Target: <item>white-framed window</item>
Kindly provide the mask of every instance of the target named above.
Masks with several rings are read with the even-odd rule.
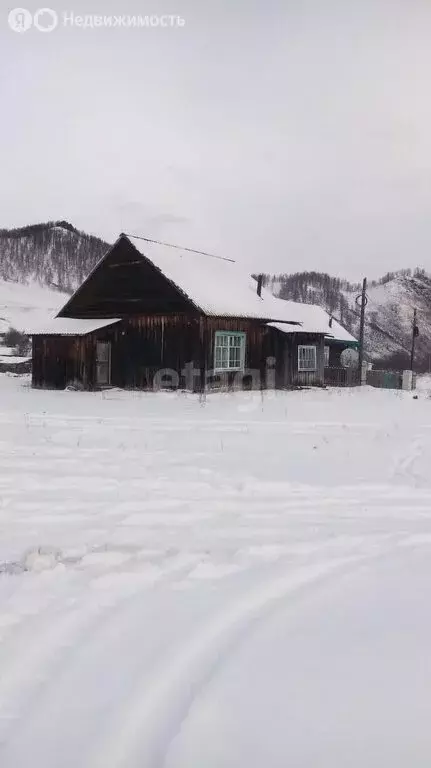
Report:
[[[214,371],[240,371],[244,369],[245,361],[246,333],[217,331],[215,334],[214,359]]]
[[[327,345],[325,345],[324,348],[324,365],[325,367],[329,367],[329,361],[330,347]]]
[[[316,346],[306,345],[298,345],[298,371],[315,371],[317,368],[317,350]]]

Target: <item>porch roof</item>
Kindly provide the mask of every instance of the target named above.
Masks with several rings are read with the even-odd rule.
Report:
[[[357,346],[358,342],[340,323],[333,318],[321,307],[316,305],[300,304],[295,303],[296,310],[300,325],[299,327],[276,322],[267,323],[268,325],[288,334],[296,333],[315,334],[323,333],[326,338],[331,341],[341,342],[348,346]],[[285,302],[288,304],[293,304],[293,302]]]
[[[95,318],[87,319],[69,318],[57,317],[45,323],[42,327],[31,329],[26,329],[26,333],[31,336],[43,335],[66,336],[83,336],[93,332],[120,322],[120,319],[116,318],[112,319]]]

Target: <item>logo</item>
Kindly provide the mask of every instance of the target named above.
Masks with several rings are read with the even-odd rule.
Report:
[[[33,16],[27,9],[17,8],[11,11],[8,16],[8,22],[11,29],[16,32],[23,33],[30,29],[33,25],[39,31],[44,33],[53,31],[58,25],[58,14],[53,10],[49,8],[42,8],[36,11]]]
[[[53,10],[49,8],[42,8],[37,11],[34,15],[33,22],[35,27],[41,32],[51,32],[57,27],[58,23],[58,14]]]
[[[32,14],[28,10],[21,8],[17,8],[10,11],[8,17],[8,21],[10,28],[14,31],[18,33],[23,33],[32,27],[33,19]]]

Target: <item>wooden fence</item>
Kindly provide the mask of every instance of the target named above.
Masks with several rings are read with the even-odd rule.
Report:
[[[335,367],[326,367],[324,373],[324,381],[326,386],[346,387],[360,386],[360,376],[357,368]]]

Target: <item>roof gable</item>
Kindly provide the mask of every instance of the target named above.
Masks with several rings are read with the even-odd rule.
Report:
[[[58,316],[82,318],[89,317],[101,317],[106,318],[142,314],[197,312],[197,307],[170,281],[149,261],[143,258],[126,236],[121,236],[118,240],[98,263],[86,279],[61,310]]]

